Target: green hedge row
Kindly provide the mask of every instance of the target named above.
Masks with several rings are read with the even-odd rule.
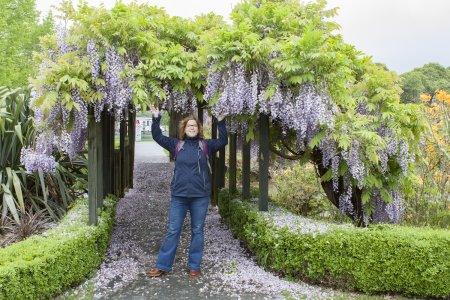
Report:
[[[278,213],[276,221],[273,213],[258,212],[256,203],[241,202],[238,196],[230,196],[227,190],[222,190],[219,197],[219,210],[222,217],[237,237],[244,241],[257,258],[258,262],[266,268],[284,275],[295,276],[307,281],[345,289],[373,293],[393,293],[411,296],[446,298],[450,297],[450,231],[425,228],[416,228],[388,225],[377,225],[364,228],[327,224],[326,230],[305,232],[304,228],[298,227],[294,230],[280,224],[280,220],[293,220],[285,210],[286,218],[279,216],[280,209],[275,209]]]
[[[34,236],[5,248],[0,249],[0,299],[47,299],[62,292],[71,286],[81,283],[89,276],[93,275],[101,263],[109,242],[112,229],[116,203],[115,199],[107,198],[104,202],[104,206],[99,217],[98,226],[88,226],[88,207],[86,199],[80,199],[58,225],[40,235]]]

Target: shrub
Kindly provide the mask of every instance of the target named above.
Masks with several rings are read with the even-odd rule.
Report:
[[[85,199],[79,200],[58,225],[39,236],[33,236],[27,239],[0,250],[0,299],[37,299],[48,298],[60,293],[69,287],[82,282],[97,269],[101,262],[108,245],[113,222],[116,200],[107,198],[104,203],[104,207],[99,217],[99,222],[97,226],[88,226],[88,206]]]
[[[260,264],[269,269],[288,276],[295,276],[307,281],[324,284],[349,290],[356,290],[369,293],[397,293],[409,296],[434,297],[450,297],[450,233],[445,230],[388,225],[374,225],[367,228],[356,228],[350,225],[334,225],[311,220],[290,214],[280,208],[272,209],[270,213],[258,212],[255,203],[243,202],[228,194],[226,190],[222,190],[219,199],[219,211],[225,221],[231,228],[234,234],[245,242]]]
[[[313,165],[310,164],[304,165],[296,163],[288,167],[275,171],[274,174],[273,185],[276,191],[276,192],[273,196],[273,200],[281,205],[298,214],[305,216],[316,215],[322,212],[325,208],[325,202],[328,201],[324,192],[317,179]]]

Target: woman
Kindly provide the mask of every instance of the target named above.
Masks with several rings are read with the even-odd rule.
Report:
[[[219,139],[209,140],[203,140],[202,125],[195,117],[187,117],[180,122],[179,129],[179,139],[162,135],[160,127],[160,119],[159,108],[151,107],[153,116],[151,129],[154,140],[161,146],[170,151],[175,158],[175,164],[174,173],[171,184],[171,195],[170,208],[167,232],[160,250],[155,267],[148,272],[148,276],[155,277],[171,271],[175,256],[182,228],[187,211],[191,214],[191,240],[189,252],[189,276],[196,279],[200,274],[200,266],[202,258],[204,245],[204,223],[208,207],[211,190],[207,157],[211,156],[214,152],[224,147],[229,142],[223,115],[218,117]]]

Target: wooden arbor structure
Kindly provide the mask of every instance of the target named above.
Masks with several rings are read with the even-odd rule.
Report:
[[[89,225],[96,225],[98,221],[98,209],[102,207],[104,198],[108,194],[112,194],[118,197],[123,197],[126,190],[133,187],[134,156],[135,150],[135,127],[136,113],[133,106],[130,106],[122,112],[120,120],[116,120],[115,115],[103,110],[100,122],[96,122],[92,108],[88,117],[88,188],[89,210]]]
[[[104,197],[108,194],[112,194],[118,197],[123,197],[126,190],[133,187],[134,156],[135,150],[136,111],[132,105],[123,111],[121,119],[117,120],[111,113],[103,111],[100,123],[95,121],[93,110],[90,111],[88,125],[88,188],[89,210],[89,225],[96,225],[98,221],[98,209],[102,207]],[[259,162],[259,210],[268,211],[268,180],[269,158],[269,119],[268,115],[260,114],[260,122],[259,143],[260,147]],[[213,154],[210,158],[213,171],[211,183],[212,187],[212,194],[211,201],[212,205],[217,205],[219,189],[225,186],[225,149]],[[232,132],[229,136],[229,161],[228,168],[230,193],[236,193],[236,185],[237,137]],[[242,148],[243,175],[242,180],[242,195],[244,199],[250,198],[250,143],[244,141]],[[170,120],[170,136],[176,136],[177,124],[181,116],[173,113]],[[217,138],[217,119],[213,118],[212,127],[212,139]],[[203,109],[199,108],[198,113],[199,120],[203,122]],[[115,138],[117,130],[119,139]]]

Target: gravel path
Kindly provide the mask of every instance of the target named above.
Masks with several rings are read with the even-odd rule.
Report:
[[[154,265],[166,227],[170,193],[169,193],[173,164],[169,163],[149,163],[141,162],[135,165],[134,186],[118,203],[115,225],[105,259],[97,273],[82,285],[60,297],[60,299],[89,297],[95,299],[283,299],[287,296],[304,299],[331,299],[335,296],[333,291],[311,286],[304,283],[283,280],[261,269],[240,245],[220,219],[217,208],[211,206],[208,212],[205,229],[205,250],[202,267],[202,276],[197,279],[190,279],[187,274],[187,260],[190,237],[190,221],[188,216],[186,220],[172,273],[159,278],[149,278],[145,275],[146,271]]]

